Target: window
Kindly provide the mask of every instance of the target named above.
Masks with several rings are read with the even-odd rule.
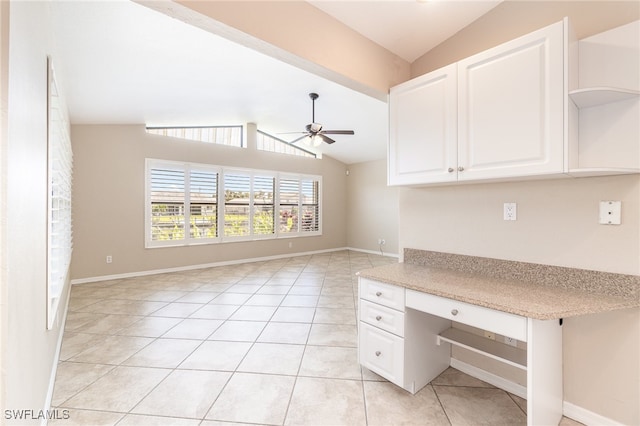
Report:
[[[183,244],[192,243],[207,242],[217,238],[218,220],[217,208],[218,190],[218,170],[189,164],[153,161],[147,161],[147,194],[148,198],[147,207],[147,246],[175,245],[177,241]]]
[[[276,180],[274,176],[266,175],[259,175],[254,177],[254,191],[252,200],[253,222],[252,226],[254,235],[269,236],[275,235],[275,182]]]
[[[224,236],[246,236],[250,235],[250,202],[251,178],[249,174],[229,173],[224,174],[224,193],[225,199],[224,222]]]
[[[146,127],[147,133],[177,138],[199,141],[209,143],[238,147],[244,147],[242,134],[243,126],[211,126],[207,127]]]
[[[257,149],[259,150],[293,155],[313,158],[317,158],[317,155],[300,147],[293,145],[283,140],[258,130],[257,135]]]
[[[297,175],[258,170],[225,168],[213,166],[148,159],[146,169],[146,247],[167,246],[263,239],[321,234],[320,219],[320,194],[321,178],[317,176]],[[185,232],[188,223],[189,232]]]
[[[218,209],[217,205],[218,193],[218,174],[217,170],[200,170],[192,168],[190,171],[189,192],[190,217],[189,221],[190,225],[190,238],[197,240],[204,240],[218,237]]]
[[[279,197],[280,201],[279,206],[279,231],[282,233],[297,233],[299,228],[298,225],[300,201],[300,189],[299,180],[295,179],[281,179],[279,182]]]
[[[254,239],[267,236],[273,236],[275,232],[274,227],[274,195],[275,175],[263,175],[264,172],[242,171],[231,171],[224,171],[225,217],[224,215],[225,237],[250,237]]]
[[[319,231],[319,180],[301,178],[284,178],[279,180],[279,227],[280,233],[285,234],[291,233],[296,234],[310,233]]]
[[[317,180],[303,179],[301,181],[301,211],[300,226],[301,232],[317,232],[319,229],[319,183]]]

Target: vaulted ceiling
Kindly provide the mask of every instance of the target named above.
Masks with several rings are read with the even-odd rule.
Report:
[[[348,164],[384,158],[386,153],[387,123],[387,104],[382,101],[175,19],[137,3],[126,1],[71,2],[55,1],[50,4],[54,18],[53,29],[57,48],[54,59],[55,72],[66,97],[72,124],[133,124],[191,126],[257,123],[259,129],[287,140],[294,140],[297,135],[278,135],[284,132],[302,131],[311,121],[311,102],[307,93],[316,91],[321,96],[316,102],[316,121],[331,129],[354,129],[355,136],[336,136],[337,143],[320,147],[324,153]],[[410,62],[449,37],[494,7],[499,1],[450,2],[444,1],[425,3],[413,1],[346,1],[334,2],[312,1],[312,5],[383,47]]]

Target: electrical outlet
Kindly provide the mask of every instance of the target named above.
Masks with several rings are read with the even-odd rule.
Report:
[[[378,241],[378,245],[385,245],[386,243],[385,239],[381,238],[379,238]]]
[[[519,342],[515,339],[510,337],[504,336],[504,343],[511,346],[517,347],[518,343]]]
[[[107,255],[106,258],[106,262],[107,264],[111,264],[113,260],[111,255]]]
[[[487,338],[491,340],[495,340],[496,338],[495,333],[488,331],[484,331],[484,337]]]
[[[293,242],[289,242],[288,245],[289,248],[292,248],[293,246]]]

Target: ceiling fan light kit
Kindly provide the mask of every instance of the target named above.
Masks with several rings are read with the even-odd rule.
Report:
[[[304,136],[298,138],[288,143],[293,144],[301,140],[306,144],[310,146],[316,147],[320,146],[323,141],[326,143],[331,144],[336,141],[325,135],[329,134],[350,135],[355,135],[354,130],[323,130],[322,124],[315,122],[315,101],[320,96],[316,93],[308,93],[312,101],[312,122],[306,126],[306,131],[304,132]]]
[[[316,135],[312,136],[307,136],[303,139],[304,143],[310,146],[316,147],[320,146],[323,140],[322,139],[319,135]]]

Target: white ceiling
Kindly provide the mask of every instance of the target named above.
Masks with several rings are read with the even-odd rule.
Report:
[[[386,103],[314,75],[133,2],[125,1],[55,1],[51,3],[56,46],[54,68],[66,99],[72,124],[145,124],[155,126],[219,125],[257,123],[259,129],[271,134],[300,131],[311,122],[311,102],[307,93],[316,91],[320,96],[316,103],[316,121],[322,123],[326,129],[353,129],[355,136],[337,136],[333,145],[322,144],[322,152],[347,164],[386,158],[387,108]],[[467,7],[442,7],[439,19],[419,14],[416,10],[433,6],[412,1],[360,1],[356,2],[312,2],[318,7],[400,56],[407,58],[426,52],[496,5],[496,1],[463,2]],[[448,26],[439,25],[427,34],[421,31],[439,21],[451,22]],[[298,135],[279,135],[286,140],[294,140]]]
[[[313,5],[373,41],[411,63],[442,42],[498,5],[503,0],[425,0],[421,1],[411,0],[379,1],[364,0],[330,1],[308,1]]]

